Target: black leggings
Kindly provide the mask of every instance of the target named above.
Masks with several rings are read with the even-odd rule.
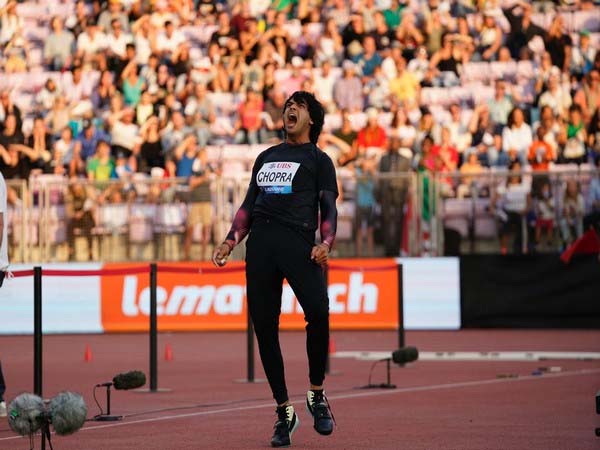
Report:
[[[302,307],[305,315],[307,336],[306,345],[309,363],[309,378],[311,384],[319,386],[324,382],[329,338],[329,310],[326,284],[323,269],[309,258],[314,242],[314,233],[301,232],[280,224],[270,219],[256,219],[253,224],[247,241],[246,270],[248,307],[255,329],[262,363],[275,400],[280,405],[288,400],[283,361],[278,336],[283,279],[287,279]]]

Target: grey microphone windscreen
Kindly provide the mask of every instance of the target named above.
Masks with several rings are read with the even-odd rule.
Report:
[[[84,425],[87,414],[87,408],[84,400],[82,396],[76,393],[66,391],[59,394],[51,400],[49,407],[49,411],[53,427],[55,431],[58,435],[68,435],[76,432]]]
[[[44,403],[41,397],[28,393],[23,393],[18,396],[9,404],[8,413],[8,422],[11,429],[18,434],[23,436],[27,436],[38,431],[41,427],[46,413]]]

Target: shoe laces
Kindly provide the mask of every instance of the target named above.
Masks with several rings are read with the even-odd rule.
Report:
[[[323,391],[313,391],[313,396],[312,401],[314,406],[313,407],[315,411],[315,415],[318,415],[318,417],[323,417],[324,413],[328,411],[335,426],[337,426],[337,424],[329,402],[326,396]]]
[[[287,422],[291,422],[294,414],[294,408],[290,405],[286,405],[288,406],[277,407],[276,412],[278,419],[275,424],[275,428],[281,425],[287,426]]]

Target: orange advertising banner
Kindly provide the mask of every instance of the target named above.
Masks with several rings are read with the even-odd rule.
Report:
[[[246,295],[244,262],[230,262],[226,268],[239,268],[239,271],[213,271],[202,274],[202,269],[215,268],[209,263],[168,263],[168,267],[201,268],[197,273],[175,273],[158,271],[157,282],[157,310],[159,331],[242,330],[246,329]],[[329,275],[330,324],[332,329],[398,329],[398,282],[395,261],[391,259],[333,259]],[[150,287],[148,273],[101,277],[101,317],[104,330],[110,332],[145,331],[149,328]],[[303,314],[291,288],[286,283],[283,290],[281,312],[281,329],[292,330],[304,329],[305,323]],[[132,266],[128,264],[104,264],[104,269],[116,269]]]

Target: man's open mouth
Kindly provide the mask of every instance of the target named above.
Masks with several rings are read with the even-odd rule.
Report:
[[[288,126],[292,126],[296,124],[298,120],[298,118],[295,112],[288,112],[287,117],[287,122]]]

